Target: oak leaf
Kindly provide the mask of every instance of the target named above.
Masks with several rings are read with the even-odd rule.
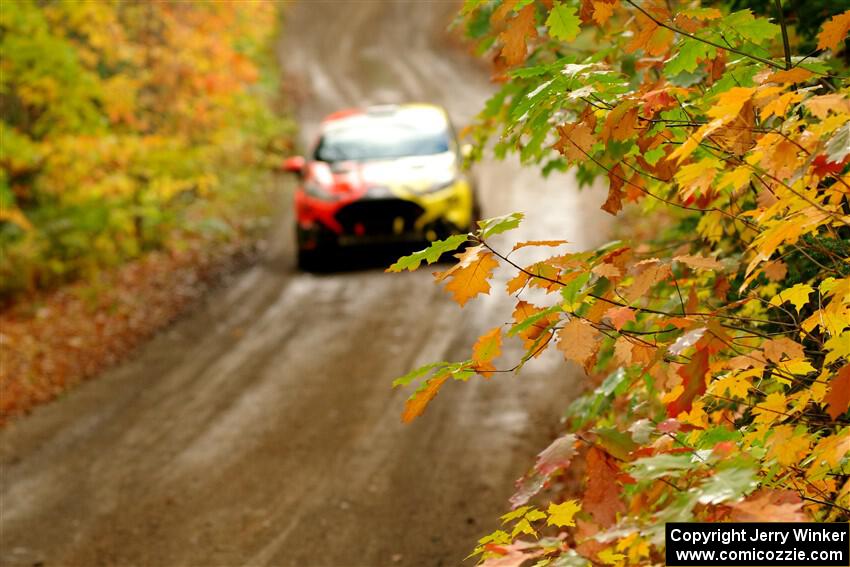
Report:
[[[619,163],[610,170],[608,175],[609,179],[609,190],[607,199],[601,207],[602,210],[614,215],[622,209],[622,202],[623,194],[622,187],[624,183],[623,171]]]
[[[595,354],[599,347],[597,339],[601,334],[592,325],[585,321],[573,316],[565,326],[558,331],[558,349],[562,351],[566,359],[574,361],[584,366],[593,355]]]
[[[501,354],[502,338],[501,327],[496,327],[484,334],[478,339],[473,347],[472,360],[475,364],[475,370],[485,377],[490,377],[495,368],[491,361]]]
[[[508,27],[499,35],[499,39],[504,43],[501,54],[508,64],[512,66],[522,63],[527,58],[527,49],[526,40],[537,38],[536,23],[536,8],[533,3],[522,8],[514,18],[508,22]]]
[[[823,25],[822,30],[818,35],[818,49],[829,49],[835,51],[842,42],[847,36],[850,29],[850,9],[843,13],[833,17]]]
[[[494,269],[499,265],[492,252],[483,251],[483,246],[477,246],[467,250],[458,256],[460,260],[457,264],[448,270],[433,274],[438,282],[450,278],[449,282],[445,285],[445,289],[453,294],[455,301],[463,307],[467,301],[480,294],[489,294],[490,286],[489,280]]]

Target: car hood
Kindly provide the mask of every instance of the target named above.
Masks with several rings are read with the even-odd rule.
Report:
[[[336,193],[363,194],[370,188],[383,187],[415,193],[429,190],[435,186],[450,183],[457,175],[458,171],[455,154],[450,151],[440,154],[421,156],[411,156],[388,160],[360,162],[349,161],[330,164],[319,162],[314,162],[311,173],[316,182]]]

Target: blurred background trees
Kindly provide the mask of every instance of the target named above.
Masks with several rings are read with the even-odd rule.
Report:
[[[257,195],[267,183],[273,155],[283,150],[291,125],[271,110],[279,84],[270,47],[278,21],[275,5],[267,2],[68,2],[23,0],[6,3],[0,13],[0,49],[3,55],[0,94],[0,295],[7,298],[17,292],[41,289],[118,264],[152,249],[185,247],[193,242],[226,239],[251,228],[253,214],[266,205]]]

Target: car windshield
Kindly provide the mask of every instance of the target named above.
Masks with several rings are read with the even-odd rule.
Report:
[[[396,119],[379,119],[369,118],[329,129],[321,138],[315,152],[315,158],[320,161],[331,162],[352,160],[359,161],[391,159],[409,156],[431,155],[450,151],[449,134],[445,124],[429,125],[400,121]]]

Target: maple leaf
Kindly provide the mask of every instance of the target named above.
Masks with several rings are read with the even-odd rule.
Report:
[[[501,53],[508,65],[513,66],[522,63],[527,58],[527,49],[526,40],[537,38],[536,23],[536,8],[532,3],[522,8],[517,15],[509,23],[506,29],[499,35],[499,39],[504,43]]]
[[[595,354],[599,347],[597,339],[601,334],[589,323],[576,317],[572,317],[564,327],[558,330],[558,349],[562,351],[566,359],[575,361],[583,366],[587,363],[590,358]]]
[[[799,83],[804,82],[814,76],[812,72],[802,68],[798,67],[793,69],[779,71],[775,72],[768,76],[767,80],[770,82],[783,83]]]
[[[441,373],[427,380],[425,384],[406,401],[402,419],[403,423],[409,423],[422,414],[427,406],[437,394],[450,375],[447,373]]]
[[[636,319],[636,312],[634,309],[627,306],[621,307],[614,307],[608,310],[605,314],[611,321],[615,329],[620,331],[627,322],[634,322]]]
[[[593,20],[597,22],[601,26],[603,26],[613,14],[613,3],[602,0],[595,0],[592,2],[593,10]]]
[[[786,302],[791,302],[799,314],[802,307],[808,303],[809,295],[815,290],[807,284],[798,283],[791,287],[782,291],[770,300],[770,305],[779,306]]]
[[[672,418],[676,417],[683,412],[687,412],[691,409],[692,403],[695,397],[705,392],[706,388],[706,383],[705,378],[708,371],[709,354],[707,349],[701,349],[696,352],[688,363],[680,367],[677,373],[682,379],[683,390],[679,396],[667,405],[667,415]]]
[[[569,526],[575,526],[574,516],[581,509],[581,505],[575,500],[568,500],[560,504],[550,504],[547,510],[549,517],[547,521],[547,525],[552,525],[560,527]]]
[[[584,121],[575,123],[567,124],[558,129],[559,135],[559,139],[553,146],[555,150],[559,152],[570,160],[577,161],[586,159],[596,140],[593,131],[592,126]]]
[[[850,29],[850,9],[843,13],[833,17],[823,25],[822,30],[818,35],[818,49],[829,49],[835,51],[842,42],[847,36]]]
[[[795,433],[794,427],[787,424],[772,427],[772,433],[767,442],[768,453],[769,457],[775,458],[780,465],[788,466],[799,462],[802,456],[808,452],[810,446],[810,442],[807,436],[803,434]]]
[[[784,279],[787,274],[787,265],[780,260],[770,262],[763,267],[763,272],[770,281],[777,282],[784,280]]]
[[[495,369],[491,361],[501,354],[502,336],[501,331],[501,327],[497,327],[482,335],[474,345],[471,359],[475,364],[475,370],[485,377],[490,377]]]
[[[609,190],[607,200],[600,208],[608,213],[616,216],[617,212],[622,209],[622,202],[623,194],[622,187],[624,183],[623,172],[619,163],[610,170],[608,175],[609,179]]]
[[[478,246],[468,249],[459,256],[460,262],[448,270],[433,274],[438,282],[450,278],[449,282],[445,285],[445,289],[451,292],[456,302],[463,307],[467,301],[480,294],[489,294],[490,288],[489,280],[494,269],[499,265],[493,253],[484,251],[482,246]]]
[[[737,522],[803,522],[809,520],[803,512],[803,502],[796,493],[789,491],[762,489],[741,502],[733,503],[729,505],[732,509],[731,520]]]
[[[778,363],[782,361],[783,354],[788,359],[799,359],[805,356],[803,346],[785,337],[781,337],[777,339],[770,339],[764,342],[762,346],[765,356],[767,360]]]
[[[847,364],[838,370],[837,375],[828,383],[828,392],[824,398],[826,409],[832,420],[836,420],[850,409],[850,364]]]
[[[617,515],[625,512],[626,508],[620,497],[623,488],[617,480],[620,471],[615,460],[605,452],[592,446],[586,455],[587,476],[587,485],[582,500],[582,509],[587,510],[601,527],[608,528],[616,522]]]
[[[839,93],[833,93],[831,94],[816,96],[806,100],[803,104],[814,116],[820,119],[825,119],[828,115],[830,111],[837,113],[850,113],[850,100],[846,95]]]
[[[660,282],[670,277],[672,273],[669,265],[659,262],[656,260],[635,277],[633,283],[625,290],[624,295],[630,302],[634,301],[641,297],[644,297],[650,288]]]
[[[518,301],[514,310],[512,316],[516,324],[511,330],[510,334],[518,334],[524,341],[525,349],[533,348],[537,340],[551,325],[557,321],[559,317],[557,313],[549,312],[524,301]]]

